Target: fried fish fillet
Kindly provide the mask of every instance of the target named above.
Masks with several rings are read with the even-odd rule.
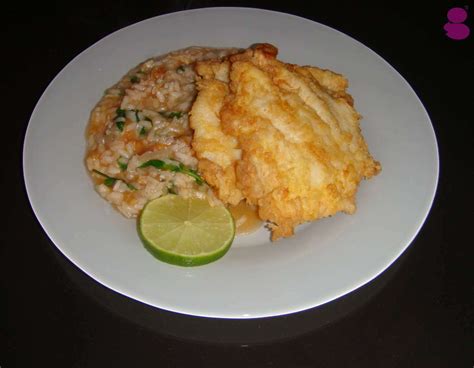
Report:
[[[196,72],[202,78],[198,82],[198,95],[191,111],[190,123],[194,133],[192,145],[199,160],[199,170],[223,202],[234,205],[243,200],[257,207],[260,218],[268,222],[272,233],[272,240],[293,235],[296,225],[331,215],[341,211],[351,214],[356,210],[355,197],[360,180],[376,175],[381,169],[380,164],[372,158],[361,134],[359,123],[360,116],[353,107],[352,97],[346,93],[348,82],[342,75],[315,67],[287,64],[276,60],[277,49],[269,44],[258,44],[241,53],[233,55],[222,61],[206,61],[197,63]]]

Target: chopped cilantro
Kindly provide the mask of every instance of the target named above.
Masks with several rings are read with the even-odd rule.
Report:
[[[161,160],[149,160],[138,167],[140,168],[144,168],[152,166],[158,169],[174,172],[179,172],[190,176],[194,178],[197,184],[201,185],[204,183],[204,179],[194,170],[187,167],[181,163],[178,165],[167,163]]]
[[[114,186],[117,180],[117,179],[109,177],[104,180],[104,185],[108,186],[109,187],[110,187]]]
[[[126,110],[122,110],[124,109],[117,108],[116,113],[117,117],[125,117],[126,115]]]
[[[131,184],[121,179],[111,177],[95,169],[92,169],[93,173],[97,174],[105,178],[103,184],[109,187],[113,187],[118,180],[120,180],[125,183],[127,187],[131,190],[136,190],[138,189]]]
[[[122,157],[120,157],[117,161],[117,163],[121,171],[125,171],[127,169],[128,165],[128,163],[124,161]]]
[[[184,113],[179,111],[161,111],[160,114],[161,115],[166,118],[178,118],[178,119],[182,117]]]
[[[135,191],[138,189],[136,187],[129,183],[126,183],[125,181],[125,183],[130,190]]]
[[[123,132],[125,123],[124,121],[116,121],[116,125],[119,131]]]

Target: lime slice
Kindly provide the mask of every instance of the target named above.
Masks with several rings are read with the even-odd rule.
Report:
[[[194,266],[206,264],[221,258],[228,250],[234,238],[235,232],[234,221],[229,211],[223,206],[211,207],[207,200],[193,198],[187,199],[177,195],[167,195],[151,201],[146,205],[141,214],[138,223],[138,229],[139,235],[145,246],[155,257],[165,262],[182,266]]]

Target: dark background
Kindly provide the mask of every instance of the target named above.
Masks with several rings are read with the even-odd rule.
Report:
[[[470,1],[380,2],[378,6],[354,2],[334,1],[290,2],[281,6],[272,1],[155,1],[145,2],[101,1],[96,3],[68,2],[29,4],[17,2],[2,10],[2,61],[3,133],[2,142],[7,151],[2,156],[1,183],[7,207],[3,209],[1,254],[0,367],[181,367],[441,367],[472,367],[474,363],[473,334],[473,216],[472,185],[467,178],[472,174],[473,118],[473,34],[464,42],[447,39],[443,30],[447,11],[454,6],[467,6],[469,17],[467,23],[473,32],[474,7]],[[54,76],[77,54],[111,32],[149,17],[175,11],[206,6],[250,6],[277,10],[302,16],[338,29],[373,49],[399,71],[416,91],[431,117],[438,139],[441,166],[439,186],[432,210],[424,226],[405,254],[379,278],[347,296],[319,308],[285,317],[247,321],[221,321],[183,316],[150,308],[108,290],[86,276],[61,255],[42,230],[29,206],[24,187],[21,166],[22,143],[30,114],[42,93]]]

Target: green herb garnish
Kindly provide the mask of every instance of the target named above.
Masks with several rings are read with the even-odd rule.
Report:
[[[161,111],[160,114],[161,115],[166,118],[176,118],[178,119],[182,117],[183,116],[183,112],[175,111],[170,111],[172,112],[166,111]]]
[[[116,181],[120,180],[123,181],[130,190],[136,190],[138,189],[131,184],[121,179],[111,177],[95,169],[92,170],[92,171],[97,174],[105,178],[104,182],[103,184],[109,187],[113,187],[115,185]]]
[[[137,188],[131,184],[126,182],[125,183],[126,185],[130,190],[135,191],[137,190]]]
[[[116,121],[116,125],[119,130],[119,131],[123,132],[125,123],[124,121],[118,120],[120,121]]]
[[[124,109],[117,108],[116,113],[117,117],[125,117],[126,115],[126,110],[122,110]]]
[[[143,127],[140,129],[139,135],[141,136],[145,136],[147,132],[146,131],[145,127],[141,126]]]
[[[92,171],[97,174],[106,178],[110,178],[109,176],[95,169],[92,170]]]
[[[163,170],[174,172],[179,172],[190,176],[194,178],[197,184],[201,185],[205,182],[196,171],[187,167],[181,163],[178,165],[167,163],[161,160],[149,160],[138,167],[140,168],[144,168],[152,166],[158,169]]]
[[[145,168],[151,166],[156,168],[159,169],[176,172],[179,171],[179,166],[172,164],[167,163],[161,160],[150,160],[146,162],[139,166],[139,168]]]
[[[140,82],[140,78],[137,76],[135,75],[130,78],[131,83],[138,83]]]
[[[114,118],[117,128],[122,132],[123,132],[126,119],[126,110],[125,110],[118,108],[116,111],[116,117]]]
[[[93,172],[105,178],[104,182],[104,186],[105,185],[109,187],[112,187],[118,179],[111,177],[95,169],[94,168]]]
[[[123,161],[123,159],[121,156],[117,161],[117,163],[121,171],[125,171],[127,169],[128,165],[128,163]]]
[[[104,180],[104,185],[108,186],[109,187],[113,187],[115,184],[117,180],[117,179],[109,177]]]
[[[183,65],[180,66],[175,70],[179,73],[181,73],[185,71],[185,69]]]
[[[185,167],[184,165],[180,164],[180,169],[186,168],[186,171],[180,171],[194,178],[197,183],[197,184],[201,185],[204,183],[204,179],[198,174],[196,170],[190,169]]]
[[[140,120],[139,111],[137,108],[136,110],[132,110],[134,113],[135,111],[135,118],[136,122],[139,122]]]

